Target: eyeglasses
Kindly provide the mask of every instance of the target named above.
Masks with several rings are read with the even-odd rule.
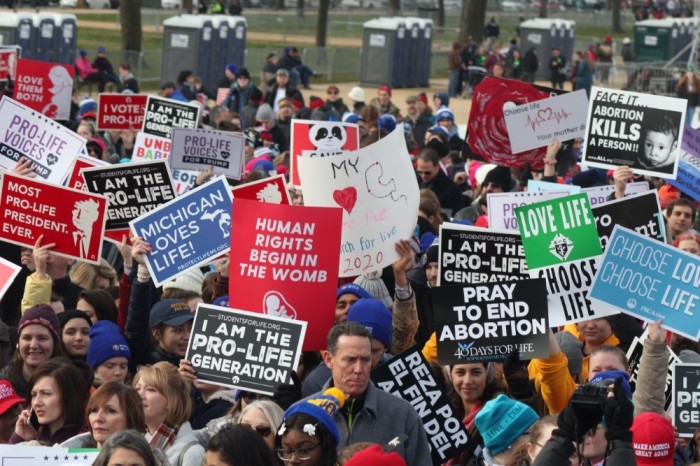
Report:
[[[263,425],[259,425],[254,427],[250,424],[246,423],[240,423],[241,426],[252,429],[253,430],[258,433],[261,437],[266,438],[272,433],[272,428],[269,426]]]
[[[246,404],[249,404],[257,400],[260,400],[265,398],[264,396],[253,392],[247,392],[242,395],[242,397]]]
[[[297,459],[302,461],[307,460],[311,457],[311,452],[316,448],[320,446],[320,442],[312,447],[293,449],[276,449],[277,455],[281,460],[286,462],[291,461],[293,456],[296,456]]]

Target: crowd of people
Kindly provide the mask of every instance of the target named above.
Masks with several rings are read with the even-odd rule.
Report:
[[[305,352],[289,383],[279,387],[272,397],[197,380],[196,369],[185,356],[198,303],[227,303],[229,266],[227,258],[203,269],[194,269],[156,289],[144,260],[151,246],[138,236],[106,250],[99,266],[74,261],[52,253],[53,244],[44,244],[40,237],[31,249],[0,242],[1,256],[23,267],[0,302],[0,444],[27,443],[101,449],[95,465],[248,466],[283,464],[314,466],[431,465],[430,440],[413,405],[376,387],[369,377],[372,369],[417,344],[449,397],[452,408],[468,431],[475,447],[443,462],[447,465],[700,465],[700,425],[692,439],[678,439],[664,409],[669,347],[684,362],[700,362],[700,343],[662,329],[663,322],[650,323],[634,392],[630,388],[626,349],[643,330],[641,322],[625,314],[585,321],[548,331],[549,357],[523,362],[513,355],[506,361],[438,366],[432,291],[437,286],[439,226],[449,221],[489,228],[486,197],[491,193],[523,191],[529,179],[584,186],[614,184],[613,198],[623,198],[629,181],[644,181],[660,195],[669,244],[700,257],[697,204],[663,179],[639,177],[629,168],[580,170],[581,140],[570,141],[565,151],[557,140],[548,146],[543,170],[517,169],[491,164],[470,150],[450,108],[450,91],[409,96],[404,102],[395,101],[390,86],[370,90],[354,87],[342,97],[337,85],[327,85],[325,97],[304,94],[293,81],[293,70],[304,87],[311,74],[294,61],[295,50],[290,48],[281,59],[270,53],[258,83],[245,67],[228,64],[220,85],[226,97],[216,106],[192,71],[182,70],[175,81],[161,84],[159,94],[177,100],[198,102],[207,109],[200,126],[246,134],[244,184],[275,174],[289,175],[290,123],[295,118],[356,123],[363,148],[399,128],[404,134],[421,195],[416,228],[415,236],[396,241],[398,260],[387,269],[339,283],[335,302],[315,303],[336,316],[323,351]],[[114,163],[129,163],[135,137],[134,131],[96,131],[96,101],[75,96],[71,126],[88,140],[88,155]],[[128,79],[94,63],[83,78],[132,92]],[[590,408],[577,404],[576,388],[585,384],[598,384],[608,390]],[[303,190],[289,187],[293,204],[304,205]],[[12,171],[32,177],[32,166],[23,160]],[[500,62],[479,61],[496,76]],[[565,57],[553,54],[550,67],[559,68]],[[208,183],[212,171],[202,171],[196,184]],[[469,56],[485,56],[481,44]],[[489,38],[499,33],[492,25]]]

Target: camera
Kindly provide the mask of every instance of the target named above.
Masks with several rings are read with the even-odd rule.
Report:
[[[575,390],[572,396],[571,402],[573,406],[588,407],[601,407],[608,394],[608,386],[615,382],[611,379],[609,384],[607,380],[602,383],[579,385]]]

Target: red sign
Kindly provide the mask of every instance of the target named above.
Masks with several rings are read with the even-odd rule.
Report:
[[[21,267],[7,260],[0,257],[0,298],[1,300],[7,290],[12,284],[15,278],[20,271]]]
[[[338,275],[342,211],[336,208],[281,205],[234,198],[232,226],[232,246],[230,254],[229,293],[229,307],[276,316],[312,322],[308,327],[303,347],[304,351],[320,350],[325,347],[327,334],[334,322],[335,295]]]
[[[90,168],[107,165],[104,161],[90,157],[81,156],[76,158],[70,171],[68,177],[66,184],[67,187],[79,190],[87,191],[84,179],[81,174],[81,170],[85,168]]]
[[[10,78],[13,80],[15,79],[15,75],[17,62],[17,49],[0,49],[0,81],[7,80]]]
[[[49,118],[57,120],[68,120],[70,115],[70,109],[73,87],[74,68],[68,65],[23,59],[18,59],[17,69],[13,97],[17,101],[43,114]]]
[[[129,130],[127,129],[139,130],[143,125],[143,121],[146,107],[146,103],[148,96],[135,94],[99,94],[98,99],[98,110],[97,127],[101,130]]]
[[[284,178],[284,175],[277,175],[273,177],[265,178],[261,180],[240,185],[231,189],[234,198],[253,200],[255,201],[289,205],[289,197]]]
[[[39,236],[44,235],[43,244],[55,243],[52,253],[99,265],[105,223],[106,197],[70,188],[61,187],[14,175],[10,173],[4,173],[0,190],[0,215],[3,220],[0,230],[0,239],[27,247],[33,248]]]

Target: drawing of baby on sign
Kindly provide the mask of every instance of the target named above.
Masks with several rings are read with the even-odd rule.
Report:
[[[302,192],[307,206],[337,207],[343,208],[343,219],[339,276],[355,276],[384,268],[399,258],[394,248],[397,240],[410,238],[416,225],[419,200],[419,191],[417,182],[406,146],[402,128],[398,128],[388,136],[365,148],[328,157],[300,157],[298,161]]]

